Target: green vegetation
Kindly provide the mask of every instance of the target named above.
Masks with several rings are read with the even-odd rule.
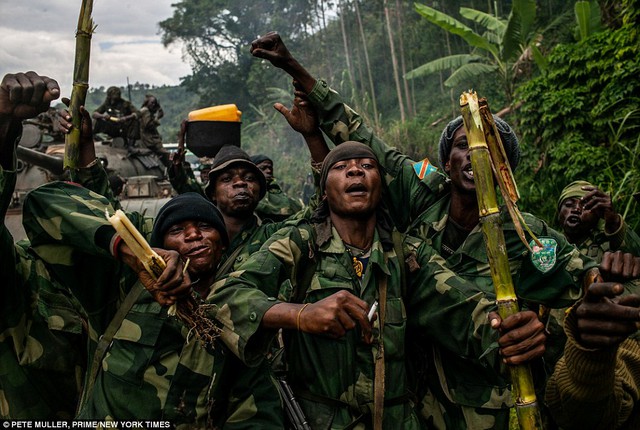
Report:
[[[426,157],[437,161],[437,143],[443,126],[458,113],[458,96],[462,90],[472,88],[488,99],[494,113],[509,107],[503,114],[521,137],[524,156],[516,175],[522,196],[521,207],[554,223],[556,199],[562,186],[575,179],[588,179],[612,193],[615,205],[637,231],[640,227],[640,211],[630,195],[640,188],[639,142],[640,112],[640,62],[638,32],[639,0],[539,1],[430,0],[421,2],[382,0],[357,1],[293,0],[180,0],[174,4],[174,15],[159,24],[164,44],[181,43],[193,72],[177,87],[155,87],[136,83],[131,90],[134,104],[139,107],[146,93],[157,95],[166,113],[160,129],[166,142],[176,141],[180,122],[192,109],[235,102],[243,113],[243,147],[251,153],[265,153],[274,158],[277,178],[292,195],[298,193],[309,170],[308,155],[301,138],[289,129],[283,118],[271,107],[276,100],[289,106],[293,97],[291,83],[286,74],[250,56],[249,49],[252,39],[271,30],[278,30],[295,56],[316,76],[324,78],[347,99],[384,140],[418,159]],[[477,59],[463,67],[484,64],[496,69],[492,74],[456,73],[456,65],[445,58]],[[435,61],[449,65],[405,81],[401,76]],[[86,104],[92,110],[104,100],[104,88],[90,91]],[[453,19],[448,32],[432,22]],[[465,22],[463,35],[458,31]]]
[[[627,16],[622,27],[596,33],[577,43],[558,45],[549,55],[549,69],[547,74],[531,80],[520,88],[519,97],[523,104],[518,114],[520,132],[523,137],[523,165],[520,171],[520,188],[524,197],[523,206],[535,211],[548,219],[553,219],[555,212],[555,202],[560,191],[569,181],[580,179],[588,180],[611,193],[617,208],[635,229],[640,225],[640,216],[631,194],[640,191],[640,82],[638,78],[640,71],[640,58],[637,53],[640,42],[637,19]]]

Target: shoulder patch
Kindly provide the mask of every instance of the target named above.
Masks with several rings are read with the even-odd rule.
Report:
[[[433,164],[431,164],[428,158],[424,158],[424,159],[413,164],[414,171],[419,178],[422,179],[427,175],[438,170]]]
[[[554,267],[556,262],[556,257],[557,243],[555,239],[551,238],[539,238],[539,240],[543,246],[541,247],[532,240],[529,244],[532,250],[531,256],[531,260],[534,266],[542,273],[546,273]]]

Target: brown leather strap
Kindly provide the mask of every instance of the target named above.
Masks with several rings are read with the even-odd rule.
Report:
[[[384,404],[385,382],[384,328],[386,308],[387,288],[387,276],[383,273],[379,286],[379,336],[378,351],[376,356],[375,367],[374,392],[374,430],[382,430]]]

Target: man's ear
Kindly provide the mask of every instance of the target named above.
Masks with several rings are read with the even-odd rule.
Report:
[[[450,170],[450,163],[451,162],[447,161],[444,166],[444,171],[448,173]]]

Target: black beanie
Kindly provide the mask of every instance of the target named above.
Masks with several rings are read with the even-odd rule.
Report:
[[[210,199],[213,193],[214,195],[216,178],[224,171],[232,165],[239,164],[252,170],[256,174],[260,187],[259,199],[261,200],[265,195],[267,191],[267,186],[266,179],[263,172],[252,162],[249,156],[245,151],[238,147],[233,145],[225,145],[219,150],[214,159],[213,164],[209,173],[209,181],[205,189],[205,193]]]
[[[370,158],[376,160],[378,163],[378,159],[372,150],[367,146],[359,142],[351,141],[347,141],[333,148],[325,158],[322,165],[320,181],[320,197],[324,194],[326,182],[330,168],[339,161],[362,158]],[[380,169],[379,164],[377,169]]]
[[[188,192],[177,196],[168,201],[160,210],[155,220],[150,242],[150,245],[154,247],[162,247],[164,243],[164,236],[170,227],[178,223],[185,221],[204,221],[209,223],[217,230],[226,246],[230,244],[223,218],[219,211],[213,203],[201,195],[194,192]]]
[[[270,158],[266,155],[262,154],[258,154],[256,155],[252,155],[250,158],[250,159],[253,163],[257,165],[262,162],[265,161],[269,161],[273,162],[271,158]]]
[[[519,142],[512,128],[503,120],[497,116],[493,115],[494,120],[502,141],[509,163],[511,169],[514,173],[519,163],[520,153]],[[458,129],[463,126],[463,118],[460,116],[448,123],[442,133],[439,143],[439,164],[442,171],[446,173],[444,167],[449,158],[452,149],[453,141],[453,136]]]

